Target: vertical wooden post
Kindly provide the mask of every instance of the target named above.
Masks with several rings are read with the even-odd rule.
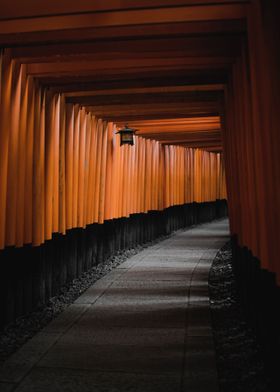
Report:
[[[99,214],[100,192],[100,186],[101,164],[102,159],[103,139],[103,123],[101,119],[100,118],[97,122],[97,131],[96,136],[97,134],[96,147],[96,155],[95,176],[95,186],[94,191],[95,189],[94,200],[94,222],[98,222],[99,220]]]
[[[73,166],[73,155],[74,147],[73,149],[74,137],[74,110],[72,105],[66,103],[66,119],[65,142],[65,168],[66,172],[65,175],[66,197],[66,229],[71,229],[73,226]]]
[[[80,121],[79,144],[79,153],[78,176],[78,200],[77,215],[78,213],[77,222],[77,227],[84,227],[84,211],[85,205],[84,207],[85,177],[85,163],[86,141],[86,114],[84,108],[79,111],[80,115]]]
[[[94,222],[95,200],[96,195],[95,194],[96,173],[96,169],[97,147],[97,121],[96,119],[93,115],[91,118],[91,144],[90,151],[89,174],[89,181],[88,204],[88,210],[89,208],[88,215],[88,220],[89,224]]]
[[[54,122],[54,96],[47,92],[46,93],[46,125],[45,148],[45,207],[45,239],[49,240],[52,236],[53,228],[53,198],[54,176],[54,135],[55,131]]]
[[[89,197],[90,187],[90,165],[91,159],[90,152],[91,148],[92,126],[91,114],[87,112],[86,117],[86,128],[85,161],[85,165],[84,169],[85,171],[84,192],[84,218],[83,216],[84,228],[87,224],[91,223],[91,221],[89,217],[90,203]]]
[[[28,101],[28,87],[26,75],[26,66],[22,65],[20,71],[22,75],[21,79],[22,85],[22,91],[20,99],[20,109],[19,132],[18,166],[17,170],[18,174],[17,206],[16,208],[17,214],[16,235],[16,239],[15,244],[19,247],[23,246],[24,242],[24,222],[25,218],[24,199],[25,194],[26,154],[26,144],[29,142],[26,139],[27,119]]]
[[[11,124],[10,123],[9,111],[11,98],[12,86],[12,77],[14,64],[10,61],[8,53],[1,54],[1,75],[0,92],[1,96],[0,101],[0,186],[1,190],[0,195],[0,249],[4,248],[6,239],[5,231],[6,229],[6,213],[7,191],[8,162],[8,158],[10,129]]]
[[[16,226],[17,222],[16,218],[17,214],[17,208],[18,176],[18,165],[19,135],[20,105],[22,72],[19,65],[15,64],[12,81],[12,91],[9,111],[5,115],[10,117],[10,129],[8,153],[7,191],[6,208],[6,245],[9,246],[15,245],[16,235]]]
[[[45,178],[45,117],[45,92],[37,88],[35,99],[35,111],[34,134],[34,163],[33,168],[34,172],[33,179],[33,202],[34,206],[33,213],[33,245],[36,246],[40,245],[44,240],[45,235],[44,230],[45,188],[44,184]]]
[[[60,97],[57,93],[54,98],[53,105],[53,125],[54,131],[53,148],[54,152],[53,175],[53,208],[52,212],[53,212],[52,224],[53,228],[52,227],[53,232],[59,232],[59,155],[60,149],[59,151],[60,141]]]
[[[60,130],[59,147],[59,231],[64,234],[66,233],[66,107],[64,95],[60,95],[60,122],[59,126]]]
[[[102,140],[101,160],[100,165],[100,191],[99,195],[98,214],[98,223],[104,223],[105,203],[106,181],[107,158],[108,144],[108,124],[104,122],[103,121],[102,128],[102,136],[101,134]]]
[[[29,76],[27,79],[28,89],[28,105],[27,120],[26,141],[27,139],[26,148],[26,159],[25,174],[24,197],[24,218],[25,216],[24,225],[24,244],[32,244],[33,222],[33,211],[34,207],[33,200],[33,165],[34,143],[34,138],[35,103],[35,90],[34,85],[32,80]]]
[[[73,227],[77,227],[78,225],[78,201],[79,185],[78,180],[79,182],[79,159],[80,125],[80,107],[76,104],[74,107],[74,127],[73,150],[73,201],[72,214],[73,224],[72,222]]]

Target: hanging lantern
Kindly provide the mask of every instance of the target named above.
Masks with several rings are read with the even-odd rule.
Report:
[[[124,128],[119,130],[117,133],[118,134],[120,134],[120,145],[122,146],[124,144],[134,145],[134,135],[136,131],[135,129],[129,128],[127,124],[126,124]]]

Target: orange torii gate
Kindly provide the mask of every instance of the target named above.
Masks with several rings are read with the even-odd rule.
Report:
[[[64,94],[54,94],[36,85],[32,78],[26,76],[25,66],[20,66],[4,55],[2,59],[1,118],[1,191],[0,248],[14,245],[18,247],[30,243],[36,246],[52,238],[52,233],[65,233],[69,229],[88,225],[152,210],[161,210],[174,205],[196,202],[213,201],[226,198],[224,168],[219,154],[177,146],[163,145],[158,141],[136,136],[136,146],[120,146],[115,126],[112,122],[103,121],[77,104],[65,103]]]

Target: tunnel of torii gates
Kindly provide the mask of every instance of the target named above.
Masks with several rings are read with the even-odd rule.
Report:
[[[1,0],[0,31],[0,239],[2,306],[7,322],[55,294],[55,288],[77,275],[90,266],[103,241],[103,257],[109,246],[114,250],[131,245],[125,238],[117,238],[119,231],[123,237],[133,234],[134,244],[149,240],[164,232],[216,216],[218,201],[228,200],[231,233],[239,250],[245,249],[276,284],[280,285],[280,230],[280,158],[279,101],[280,89],[280,53],[278,0],[258,0],[160,0],[52,1],[46,2]],[[125,124],[136,129],[135,144],[120,146],[118,131]],[[62,256],[69,260],[72,270],[63,264]],[[79,257],[84,261],[82,266],[77,265]],[[4,297],[9,304],[5,308]]]

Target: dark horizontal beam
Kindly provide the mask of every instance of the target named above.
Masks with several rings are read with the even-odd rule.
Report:
[[[55,75],[40,77],[40,82],[42,86],[52,87],[54,92],[68,92],[98,90],[109,90],[129,88],[150,87],[179,86],[203,84],[225,84],[228,80],[228,74],[226,70],[203,70],[205,71],[194,70],[186,72],[186,70],[177,70],[175,75],[173,71],[151,71],[149,72],[141,70],[139,73],[131,72],[124,75],[114,74],[116,75],[97,75],[85,76],[81,75],[59,77]]]
[[[164,145],[178,145],[187,147],[192,148],[207,148],[205,147],[211,148],[215,148],[219,147],[220,148],[222,147],[220,141],[206,142],[208,141],[196,141],[190,142],[182,140],[183,141],[177,141],[173,140],[175,141],[171,141],[161,142],[163,141],[159,142]]]
[[[160,125],[156,128],[144,128],[140,126],[140,127],[135,129],[139,129],[138,134],[144,135],[147,134],[151,134],[155,136],[170,135],[176,134],[181,135],[193,133],[197,134],[199,133],[201,134],[205,132],[218,133],[220,132],[220,127],[218,126],[213,127],[200,125],[194,128],[194,127],[183,126],[179,127],[171,126],[168,128]],[[134,128],[134,125],[130,123],[129,125]]]
[[[36,0],[26,0],[23,2],[19,0],[9,1],[11,0],[1,0],[2,9],[0,19],[8,19],[45,16],[95,12],[119,10],[124,9],[134,9],[162,7],[168,7],[192,5],[208,5],[214,2],[217,4],[238,3],[248,3],[250,0],[167,0],[153,0],[152,2],[149,0],[122,0],[121,2],[118,0],[94,1],[80,0],[81,1],[69,0],[65,0],[46,2],[41,3]]]
[[[69,103],[72,97],[96,97],[112,95],[114,96],[118,95],[139,94],[151,94],[158,93],[162,94],[190,92],[220,92],[224,91],[224,84],[199,84],[195,85],[172,86],[146,87],[141,87],[125,88],[106,90],[99,90],[79,91],[69,92],[64,93],[65,97],[69,98]]]
[[[104,27],[134,25],[149,25],[165,23],[195,22],[199,21],[218,20],[226,20],[245,19],[247,15],[247,7],[243,4],[231,4],[220,4],[173,7],[133,10],[123,10],[103,12],[95,12],[66,15],[59,15],[41,16],[29,18],[28,17],[15,19],[0,20],[0,34],[7,34],[24,33],[44,31],[53,31],[89,28],[92,26],[99,27]]]
[[[221,140],[221,132],[219,131],[214,131],[208,130],[210,131],[199,132],[201,131],[191,132],[183,132],[177,133],[176,131],[168,133],[152,133],[147,132],[143,133],[140,131],[136,134],[145,137],[150,137],[154,139],[161,140],[177,139],[188,140],[193,140],[201,139],[205,140],[212,139],[217,139]]]
[[[180,139],[174,139],[160,140],[154,139],[151,137],[144,137],[146,138],[156,140],[160,142],[160,143],[164,145],[168,144],[181,145],[187,145],[191,147],[196,148],[203,146],[211,147],[214,146],[221,146],[222,144],[220,139],[214,139],[209,141],[207,140],[200,139],[196,140]]]
[[[36,44],[45,47],[55,44],[76,43],[90,42],[100,40],[105,41],[112,40],[115,42],[121,39],[131,39],[131,37],[146,38],[164,37],[168,38],[172,37],[178,37],[188,35],[200,35],[205,34],[210,35],[223,34],[224,36],[234,34],[243,34],[246,30],[246,21],[239,19],[238,20],[202,21],[194,23],[192,22],[174,23],[150,25],[148,29],[145,25],[137,25],[110,27],[93,27],[81,29],[77,29],[53,31],[40,31],[40,35],[36,32],[32,32],[21,34],[0,34],[0,43],[2,47],[17,47],[21,46],[25,48],[34,46]]]
[[[228,56],[231,57],[239,53],[241,43],[245,40],[245,36],[233,34],[235,35],[212,35],[208,36],[174,37],[141,38],[133,37],[129,39],[101,41],[86,42],[42,45],[35,45],[27,47],[19,47],[11,49],[11,56],[21,62],[28,62],[73,61],[77,60],[77,56],[82,60],[84,55],[88,59],[96,60],[103,59],[120,59],[125,58],[130,59],[148,57],[176,57],[176,53],[183,57],[205,57],[209,56],[214,57]]]
[[[183,126],[194,125],[200,124],[198,125],[207,124],[219,124],[220,127],[220,118],[217,116],[213,116],[208,118],[202,117],[186,118],[162,120],[145,120],[137,122],[133,122],[133,126],[136,127],[155,127],[162,126],[160,127],[169,126],[175,126],[179,125]]]
[[[106,75],[109,79],[111,74],[118,74],[120,78],[124,78],[126,74],[133,72],[137,73],[145,71],[148,73],[162,71],[171,72],[183,71],[181,70],[189,71],[200,70],[205,72],[209,69],[220,71],[230,68],[231,61],[222,59],[217,62],[214,60],[210,63],[191,62],[187,59],[173,59],[169,60],[165,59],[160,59],[157,61],[154,60],[150,62],[148,60],[136,61],[130,61],[126,63],[125,61],[116,61],[112,62],[108,61],[99,61],[86,63],[45,63],[27,64],[27,73],[32,76],[37,78],[44,77],[50,77],[53,75],[60,78],[75,76],[79,75],[90,78],[96,75]]]
[[[137,134],[160,134],[176,133],[178,134],[188,132],[220,132],[221,128],[221,123],[219,117],[194,117],[190,118],[182,118],[154,120],[132,121],[128,124],[133,128],[138,129]],[[125,124],[121,123],[116,123],[117,127],[121,127]]]
[[[223,96],[221,92],[211,92],[193,92],[171,93],[165,93],[167,94],[159,93],[142,94],[110,95],[94,96],[72,97],[67,97],[66,100],[67,103],[77,103],[81,105],[90,106],[97,106],[120,105],[124,106],[128,105],[137,104],[144,104],[171,103],[175,102],[180,103],[210,102],[215,102],[222,98]]]
[[[141,112],[160,111],[171,110],[186,111],[194,109],[201,109],[218,108],[220,104],[216,101],[204,101],[198,100],[200,101],[194,101],[187,104],[183,103],[155,103],[152,105],[148,103],[135,104],[131,103],[124,106],[116,104],[110,104],[103,108],[103,107],[91,105],[84,105],[92,110],[98,112],[123,112],[127,113],[136,111]]]
[[[166,119],[183,118],[195,118],[198,116],[202,117],[217,116],[220,114],[217,110],[208,111],[195,111],[187,113],[181,113],[179,112],[174,114],[174,112],[157,113],[157,114],[152,113],[136,114],[138,113],[132,114],[125,114],[117,115],[119,114],[112,115],[108,113],[101,116],[102,115],[96,116],[104,119],[103,120],[110,122],[121,123],[123,124],[128,122],[129,123],[133,121],[152,120]],[[90,111],[90,107],[86,110]]]

